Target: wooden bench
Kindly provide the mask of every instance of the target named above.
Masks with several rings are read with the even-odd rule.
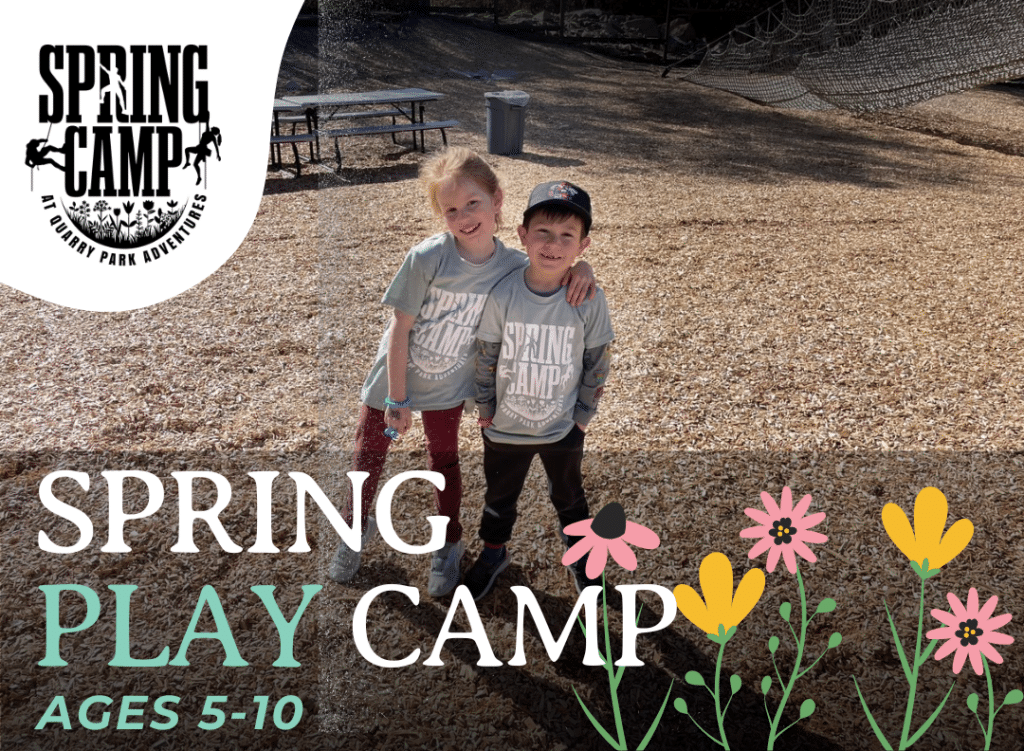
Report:
[[[270,141],[271,147],[271,155],[273,156],[275,147],[277,147],[277,157],[274,166],[282,167],[280,152],[280,144],[291,144],[295,158],[296,176],[301,176],[301,162],[298,151],[298,143],[310,143],[311,155],[312,158],[312,145],[317,139],[316,133],[295,133],[287,135],[271,135]]]
[[[345,137],[362,135],[391,134],[394,140],[394,134],[402,132],[423,133],[428,130],[440,130],[444,145],[447,146],[447,141],[445,129],[459,126],[459,121],[455,120],[438,121],[417,123],[406,122],[339,129],[319,130],[319,135],[328,138],[333,138],[335,143],[337,164],[337,173],[341,172],[341,157],[339,139]],[[425,152],[425,144],[420,147]]]

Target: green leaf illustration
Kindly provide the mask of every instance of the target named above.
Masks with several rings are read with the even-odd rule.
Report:
[[[816,610],[816,613],[828,613],[833,612],[836,608],[837,604],[835,600],[831,598],[824,598],[819,604]]]
[[[767,695],[772,685],[772,681],[771,677],[766,675],[762,678],[760,686],[762,694]]]
[[[804,719],[812,715],[816,707],[814,700],[810,699],[806,699],[800,706],[800,719]]]
[[[705,681],[702,675],[696,671],[690,670],[685,674],[684,679],[687,684],[694,686],[701,686],[705,685]]]

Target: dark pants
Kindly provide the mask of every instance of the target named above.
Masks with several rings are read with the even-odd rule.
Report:
[[[534,456],[539,455],[547,475],[549,495],[557,513],[561,527],[589,518],[589,511],[584,492],[581,466],[583,455],[585,433],[575,425],[568,435],[557,443],[537,444],[520,444],[498,443],[484,437],[484,469],[487,486],[480,535],[484,542],[496,545],[505,543],[510,539],[517,516],[517,503]]]
[[[462,528],[459,517],[462,493],[462,482],[458,448],[459,426],[464,407],[460,404],[452,409],[421,412],[428,460],[428,469],[442,474],[445,478],[445,490],[434,490],[436,513],[449,518],[446,534],[446,542],[456,542],[462,538]],[[370,473],[362,488],[362,518],[364,522],[372,508],[391,441],[383,434],[386,424],[383,411],[362,405],[356,430],[353,469]],[[344,514],[347,523],[352,523],[351,497]]]

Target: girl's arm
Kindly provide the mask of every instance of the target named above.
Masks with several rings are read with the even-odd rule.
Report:
[[[407,398],[406,373],[407,369],[410,334],[416,318],[395,308],[390,333],[387,360],[387,370],[389,389],[388,396],[392,401],[401,402]],[[385,409],[385,421],[388,426],[396,429],[401,436],[411,428],[411,407]]]
[[[576,307],[584,301],[594,297],[597,289],[596,278],[592,266],[585,260],[581,260],[568,269],[561,282],[562,286],[568,286],[566,298],[570,305]]]

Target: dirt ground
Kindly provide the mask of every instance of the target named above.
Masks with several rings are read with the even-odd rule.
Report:
[[[545,180],[567,178],[590,191],[596,213],[589,259],[612,307],[617,352],[606,396],[587,439],[586,482],[592,510],[613,501],[662,537],[657,551],[639,551],[636,572],[608,567],[612,584],[697,585],[700,561],[714,550],[727,554],[737,574],[766,560],[748,561],[745,507],[760,507],[759,492],[812,494],[829,542],[814,547],[819,561],[801,567],[812,603],[834,597],[839,607],[814,619],[807,644],[813,661],[836,630],[844,640],[796,684],[786,724],[807,697],[818,707],[784,736],[776,749],[879,749],[858,700],[853,675],[889,739],[898,737],[908,690],[886,620],[887,604],[909,649],[917,620],[919,581],[881,527],[881,509],[891,501],[910,513],[920,488],[938,486],[949,499],[950,519],[970,518],[976,530],[968,548],[925,585],[925,628],[939,625],[928,612],[973,587],[1015,618],[1001,630],[1015,636],[1024,608],[1019,502],[1024,474],[1022,212],[1015,193],[1024,185],[1022,89],[998,85],[872,116],[769,110],[648,66],[413,15],[399,20],[296,27],[282,63],[277,94],[417,86],[445,93],[426,114],[461,121],[448,142],[487,152],[485,92],[516,88],[530,93],[522,155],[489,157],[507,187],[505,239],[510,245],[530,187]],[[2,288],[0,485],[4,564],[2,738],[12,748],[180,748],[513,749],[562,750],[606,747],[579,707],[574,690],[607,726],[613,716],[605,672],[582,664],[584,640],[574,633],[558,663],[549,660],[527,618],[527,666],[480,667],[477,644],[450,638],[436,667],[423,664],[446,623],[448,601],[426,597],[427,558],[399,554],[376,540],[351,586],[327,582],[326,569],[336,538],[326,521],[310,509],[311,554],[227,554],[199,530],[200,555],[174,554],[177,521],[169,509],[134,528],[132,554],[45,555],[36,546],[37,529],[73,539],[38,502],[39,482],[53,469],[78,469],[94,479],[82,505],[92,511],[98,540],[106,534],[104,469],[142,469],[163,477],[171,507],[174,471],[207,470],[229,477],[234,494],[226,528],[246,548],[255,537],[254,471],[275,471],[274,540],[284,551],[296,536],[295,491],[284,473],[305,472],[334,500],[341,500],[361,385],[389,313],[378,302],[409,246],[438,230],[415,176],[424,155],[384,138],[348,139],[339,174],[330,160],[294,171],[268,168],[264,200],[247,240],[217,274],[171,301],[130,313],[96,314],[63,309]],[[61,580],[91,586],[112,606],[111,583],[141,586],[132,645],[142,657],[179,642],[203,585],[216,586],[249,667],[225,668],[218,644],[195,646],[190,667],[127,671],[108,667],[115,624],[64,638],[75,658],[67,669],[39,669],[44,615],[39,585]],[[256,731],[154,733],[31,731],[51,696],[181,694],[193,719],[208,694],[297,695],[306,709],[299,735]],[[640,667],[627,668],[618,694],[630,749],[635,748],[668,692],[670,703],[648,749],[717,749],[671,702],[683,697],[697,721],[714,732],[712,697],[682,680],[688,670],[712,677],[718,649],[678,612],[671,627],[639,638]],[[515,653],[519,616],[511,584],[532,589],[555,631],[565,623],[575,601],[538,466],[521,502],[511,568],[478,609],[492,649],[504,663]],[[724,723],[732,749],[765,748],[768,723],[759,684],[773,670],[767,639],[780,636],[779,664],[787,671],[794,649],[778,605],[797,596],[794,579],[781,564],[725,651],[723,673],[743,680]],[[988,688],[968,667],[954,677],[949,658],[922,666],[913,729],[956,683],[946,708],[914,749],[983,748],[982,735],[965,699]],[[310,583],[323,584],[295,636],[300,669],[275,668],[277,637],[250,585],[277,584],[284,614],[293,612]],[[387,660],[422,651],[414,666],[374,668],[355,649],[352,618],[361,597],[385,582],[420,588],[420,604],[387,594],[370,607],[368,639]],[[478,436],[469,418],[462,429],[467,568],[480,547],[474,531],[483,493]],[[411,539],[423,536],[428,494],[412,485],[396,499],[396,530]],[[997,700],[1024,683],[1024,643],[1018,638],[992,669]],[[1024,749],[1024,710],[1009,705],[997,716],[992,749]],[[426,468],[420,431],[416,428],[396,446],[386,472]],[[652,625],[661,601],[645,593],[641,625]],[[766,701],[773,713],[781,697],[777,682]],[[428,155],[441,147],[438,133],[427,134]],[[451,630],[468,628],[462,612]]]

